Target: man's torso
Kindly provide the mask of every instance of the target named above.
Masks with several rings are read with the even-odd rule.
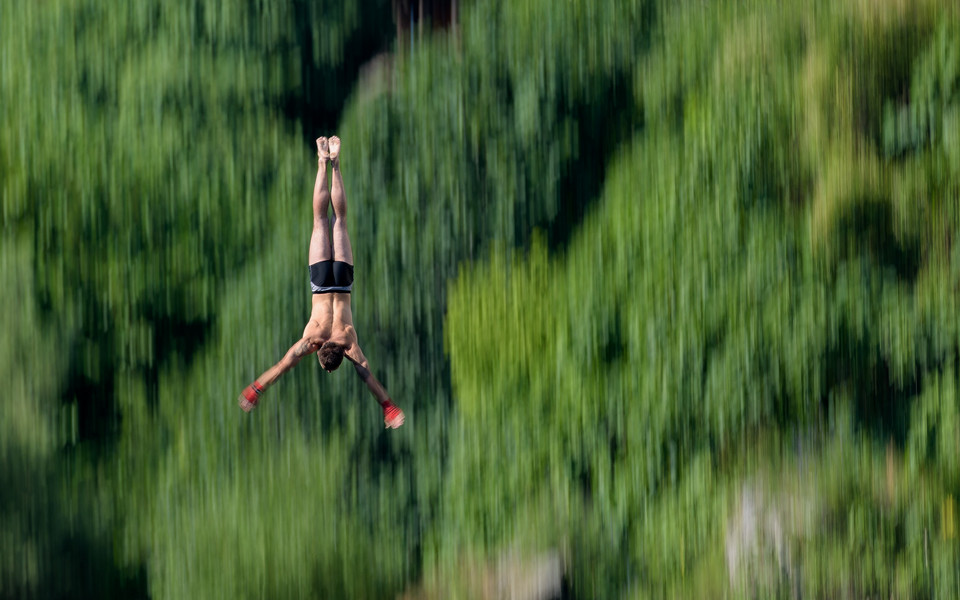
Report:
[[[349,293],[327,293],[312,295],[312,307],[311,316],[304,330],[304,335],[319,345],[331,341],[341,344],[349,348],[356,344],[357,339],[353,324],[352,312]]]

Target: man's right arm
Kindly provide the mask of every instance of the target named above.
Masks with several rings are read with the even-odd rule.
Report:
[[[261,395],[270,386],[281,376],[299,363],[302,358],[317,351],[319,345],[306,338],[302,338],[290,348],[281,360],[269,369],[243,390],[238,400],[239,404],[244,411],[248,412],[255,408]]]

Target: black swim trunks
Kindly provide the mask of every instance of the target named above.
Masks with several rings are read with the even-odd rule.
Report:
[[[339,261],[328,260],[309,265],[312,294],[335,293],[351,293],[354,276],[354,266],[347,263]]]

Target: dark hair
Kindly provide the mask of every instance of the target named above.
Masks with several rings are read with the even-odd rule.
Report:
[[[345,347],[343,345],[333,342],[325,342],[318,352],[318,358],[321,365],[326,371],[335,371],[341,364],[343,359]]]

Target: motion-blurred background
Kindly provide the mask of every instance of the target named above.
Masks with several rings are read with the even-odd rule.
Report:
[[[960,11],[953,0],[616,0],[315,0],[5,0],[0,3],[0,598],[37,598],[947,598],[960,596],[960,316]],[[384,433],[381,412],[351,369],[327,376],[311,358],[280,381],[251,416],[236,408],[237,393],[298,339],[311,307],[306,267],[317,135],[340,135],[357,278],[352,301],[360,341],[373,369],[408,416],[403,429]]]

